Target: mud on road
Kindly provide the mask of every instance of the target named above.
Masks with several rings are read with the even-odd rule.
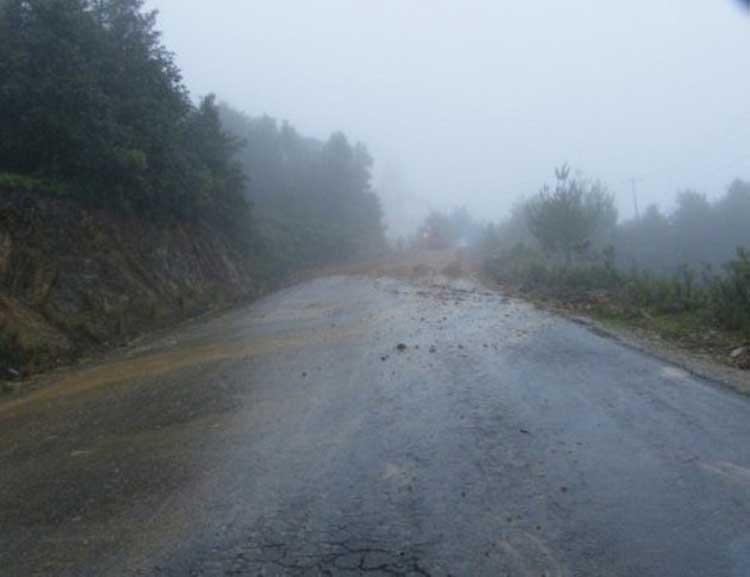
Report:
[[[373,275],[341,275],[304,282],[243,309],[184,327],[84,370],[65,373],[60,382],[0,407],[0,574],[12,576],[358,575],[509,576],[737,577],[750,575],[750,405],[748,400],[561,318],[487,290],[470,279],[427,275],[413,280]]]

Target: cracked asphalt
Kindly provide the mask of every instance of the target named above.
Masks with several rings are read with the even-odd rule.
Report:
[[[288,576],[573,577],[750,577],[750,400],[594,333],[584,327],[489,291],[470,280],[429,277],[416,281],[336,275],[298,285],[243,308],[147,340],[100,363],[51,375],[48,385],[0,404],[0,576]]]

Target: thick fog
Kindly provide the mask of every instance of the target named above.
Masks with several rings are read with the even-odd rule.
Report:
[[[515,200],[532,194],[553,177],[553,167],[565,162],[610,185],[623,217],[633,213],[630,178],[636,178],[640,208],[654,201],[669,209],[676,190],[689,187],[715,197],[736,177],[750,178],[750,13],[732,0],[708,0],[605,2],[598,0],[547,2],[404,0],[318,0],[311,2],[280,0],[152,0],[149,5],[160,10],[159,25],[194,97],[211,93],[252,115],[266,114],[291,121],[301,132],[323,138],[338,129],[367,144],[376,161],[376,186],[382,195],[392,235],[412,229],[429,209],[464,204],[480,219],[501,219]]]

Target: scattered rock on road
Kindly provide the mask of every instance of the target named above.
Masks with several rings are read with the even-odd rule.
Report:
[[[0,371],[0,381],[4,381],[0,386],[0,390],[5,393],[18,393],[22,387],[20,380],[22,376],[19,370],[11,368],[2,368]]]
[[[730,354],[731,359],[736,359],[743,355],[746,351],[746,347],[741,347],[734,349]]]
[[[4,368],[0,370],[0,379],[9,380],[18,380],[21,378],[21,374],[18,370],[11,368]]]
[[[404,343],[399,343],[396,347],[396,348],[399,352],[403,352],[407,350],[408,346]]]
[[[737,367],[744,370],[750,370],[750,346],[743,346],[735,349],[730,353],[730,357]]]

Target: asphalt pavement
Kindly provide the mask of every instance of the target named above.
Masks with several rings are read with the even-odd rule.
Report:
[[[750,400],[569,321],[486,289],[472,280],[435,277],[407,280],[368,276],[335,276],[306,282],[239,309],[146,340],[103,361],[47,377],[52,382],[27,395],[0,402],[0,576],[343,576],[348,575],[458,577],[750,577]]]

